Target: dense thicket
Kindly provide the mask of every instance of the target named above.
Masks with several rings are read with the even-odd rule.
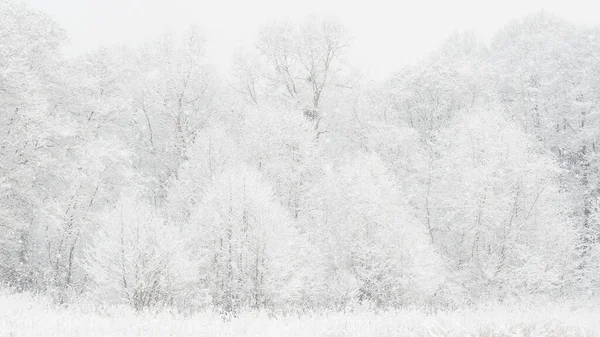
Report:
[[[288,310],[365,304],[388,308],[406,305],[461,305],[485,300],[532,295],[561,296],[596,293],[600,288],[599,231],[600,29],[572,25],[543,12],[507,24],[488,46],[472,34],[455,34],[427,58],[380,83],[364,82],[344,60],[350,41],[340,24],[312,19],[299,26],[279,22],[262,30],[254,47],[238,52],[231,76],[219,79],[203,59],[204,41],[195,29],[148,44],[103,49],[69,60],[59,52],[66,35],[47,16],[7,0],[0,1],[0,280],[18,290],[47,292],[62,304],[85,298],[103,304],[126,304],[138,309],[159,305],[195,310],[209,306],[230,314],[245,308]]]

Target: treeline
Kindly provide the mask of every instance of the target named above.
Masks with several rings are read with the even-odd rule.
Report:
[[[598,207],[600,113],[600,29],[576,26],[543,12],[509,23],[487,45],[472,34],[455,34],[427,58],[380,83],[365,82],[345,61],[350,39],[339,23],[310,19],[300,25],[281,23],[263,28],[254,46],[238,53],[230,77],[220,78],[203,59],[204,41],[196,29],[141,45],[105,48],[70,60],[60,53],[67,36],[48,16],[8,0],[0,0],[0,253],[0,280],[19,291],[44,292],[63,305],[83,300],[105,305],[127,304],[139,310],[160,305],[189,311],[213,308],[229,313],[244,309],[293,310],[366,304],[383,308],[410,305],[458,306],[485,301],[532,295],[558,297],[597,294],[600,278]]]

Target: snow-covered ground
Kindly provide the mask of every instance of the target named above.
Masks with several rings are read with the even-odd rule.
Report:
[[[196,336],[210,337],[241,336],[433,336],[591,336],[600,335],[600,303],[576,304],[572,303],[536,305],[531,304],[487,306],[474,309],[429,314],[415,310],[373,313],[365,311],[348,313],[324,313],[276,318],[260,313],[247,313],[230,321],[223,321],[218,315],[202,314],[186,317],[166,313],[154,314],[136,314],[127,310],[114,310],[107,314],[93,313],[88,310],[72,309],[56,309],[49,301],[24,294],[13,295],[1,294],[0,299],[0,336],[84,336],[88,337],[99,336]]]

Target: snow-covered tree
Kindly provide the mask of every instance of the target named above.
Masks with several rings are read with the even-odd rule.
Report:
[[[329,301],[343,305],[349,301],[368,301],[380,306],[396,306],[419,300],[424,300],[435,294],[444,279],[442,262],[426,234],[426,228],[417,218],[401,192],[396,188],[394,180],[380,159],[375,155],[356,154],[354,159],[350,159],[341,167],[330,169],[315,186],[312,210],[304,221],[309,224],[310,239],[321,251],[325,259]]]
[[[324,110],[328,110],[327,96],[337,89],[350,86],[355,79],[349,67],[345,65],[344,57],[349,47],[349,38],[343,26],[333,20],[321,20],[313,17],[299,24],[288,22],[277,22],[262,28],[254,50],[240,51],[234,65],[234,77],[232,83],[234,90],[250,102],[254,104],[267,102],[296,109],[307,119],[315,123],[314,128],[318,131],[323,130],[320,121],[326,114]]]
[[[301,287],[311,286],[308,282],[304,282],[306,265],[302,265],[300,261],[309,262],[305,257],[309,252],[288,212],[275,201],[272,191],[255,170],[240,165],[228,168],[214,178],[210,187],[206,190],[202,201],[193,215],[189,227],[192,249],[200,261],[202,277],[212,296],[214,305],[227,313],[237,312],[242,307],[265,308],[276,308],[283,305],[301,302]]]
[[[137,310],[158,306],[172,305],[187,306],[202,304],[197,302],[202,300],[202,289],[198,287],[198,279],[197,268],[190,261],[184,247],[184,243],[180,230],[168,225],[162,216],[152,207],[135,196],[124,196],[114,209],[103,217],[93,238],[91,246],[86,250],[85,269],[91,281],[89,291],[98,301],[113,304],[126,304]]]
[[[391,104],[390,122],[395,122],[401,125],[408,125],[426,134],[434,132],[448,123],[458,111],[489,102],[494,95],[492,81],[493,72],[487,58],[487,47],[473,34],[460,34],[456,33],[450,37],[440,49],[433,53],[424,61],[412,67],[408,67],[393,77],[389,83],[388,93]]]
[[[279,202],[287,208],[296,219],[303,208],[304,198],[309,187],[313,183],[320,172],[319,161],[319,149],[315,140],[313,126],[295,109],[277,109],[264,105],[244,110],[241,133],[238,142],[246,162],[261,171],[270,182]]]
[[[167,211],[169,215],[169,221],[178,226],[184,226],[188,224],[192,213],[201,201],[205,191],[216,177],[233,164],[241,156],[238,145],[233,139],[224,125],[214,125],[203,130],[190,146],[188,153],[188,160],[182,164],[176,178],[172,177],[167,200]]]
[[[501,111],[493,110],[476,110],[470,113],[465,112],[452,124],[436,135],[435,158],[432,164],[432,179],[427,212],[430,236],[434,243],[450,262],[451,281],[465,289],[464,294],[473,298],[507,296],[560,290],[574,270],[572,261],[575,245],[575,229],[569,219],[567,204],[559,191],[559,166],[536,140],[526,134]]]
[[[591,259],[589,255],[592,243],[597,240],[598,227],[595,204],[598,197],[600,180],[598,144],[599,117],[598,74],[598,60],[596,56],[600,50],[600,37],[597,28],[576,26],[545,12],[541,12],[510,23],[495,36],[492,45],[491,61],[497,69],[497,88],[500,100],[507,110],[528,133],[534,135],[550,150],[555,154],[564,170],[561,176],[561,188],[571,201],[571,214],[580,234],[580,244],[581,268],[586,268]]]

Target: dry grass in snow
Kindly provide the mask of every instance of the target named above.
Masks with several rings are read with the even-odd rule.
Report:
[[[207,313],[186,317],[164,312],[156,314],[147,313],[137,314],[128,310],[114,310],[106,315],[83,310],[57,308],[44,299],[25,294],[0,294],[0,336],[33,336],[37,337],[72,336],[142,336],[146,337],[189,336],[217,337],[238,336],[295,336],[300,337],[337,336],[495,336],[600,336],[600,304],[547,304],[539,306],[528,304],[486,306],[474,309],[429,314],[416,310],[404,310],[376,313],[367,311],[344,313],[324,313],[274,318],[262,313],[246,313],[230,321],[224,321],[218,315]]]

